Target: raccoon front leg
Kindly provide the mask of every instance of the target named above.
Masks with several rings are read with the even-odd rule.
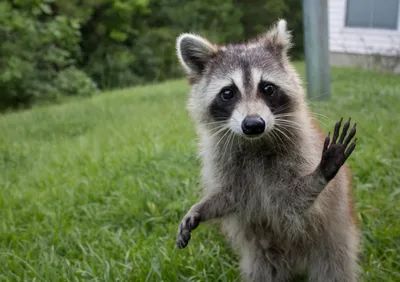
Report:
[[[191,236],[191,232],[198,227],[199,223],[222,217],[230,213],[234,210],[235,205],[232,194],[226,191],[221,191],[205,197],[199,202],[191,207],[191,208],[185,216],[180,224],[177,239],[177,246],[181,249],[185,248],[189,242]]]
[[[319,164],[314,172],[301,178],[294,186],[292,199],[300,199],[295,203],[293,205],[297,212],[303,212],[312,206],[318,196],[332,179],[335,177],[339,170],[356,147],[356,139],[352,142],[351,142],[356,133],[356,123],[348,135],[347,134],[350,124],[351,118],[343,126],[342,132],[339,136],[342,119],[335,124],[334,133],[331,141],[330,132],[325,140],[321,160]]]

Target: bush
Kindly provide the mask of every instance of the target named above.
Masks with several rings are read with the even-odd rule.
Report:
[[[58,73],[57,77],[54,83],[57,88],[58,92],[63,95],[74,96],[90,96],[95,93],[96,93],[98,89],[96,85],[90,77],[84,72],[80,70],[75,67],[70,67]]]
[[[131,70],[132,65],[135,65],[135,61],[136,57],[130,48],[125,46],[120,46],[116,44],[104,44],[96,48],[93,53],[90,54],[90,58],[87,64],[84,68],[88,75],[93,78],[93,79],[101,89],[109,89],[128,86],[141,83],[145,80],[141,78]]]
[[[216,43],[239,42],[264,32],[269,25],[281,17],[289,19],[289,29],[295,29],[295,47],[291,54],[296,58],[301,57],[303,48],[301,1],[293,0],[162,0],[112,0],[80,1],[44,0],[2,0],[0,6],[0,109],[12,107],[28,107],[37,101],[52,101],[64,96],[86,96],[95,93],[97,89],[110,89],[163,80],[176,77],[182,74],[175,53],[175,39],[181,32],[194,32],[207,37]]]
[[[179,33],[176,31],[166,28],[154,28],[142,36],[135,42],[135,46],[132,51],[136,56],[135,64],[131,65],[131,70],[144,80],[143,81],[151,82],[164,80],[168,78],[176,77],[181,74],[181,70],[176,58],[175,41]],[[153,43],[157,41],[157,45]]]
[[[75,63],[75,58],[79,53],[79,44],[80,34],[77,22],[64,16],[59,15],[43,20],[38,19],[48,16],[50,8],[44,1],[38,5],[27,5],[28,2],[22,2],[24,6],[12,5],[7,2],[0,3],[0,39],[2,43],[0,47],[0,86],[1,108],[18,107],[29,107],[32,103],[42,100],[52,100],[63,94],[54,82],[62,71]]]

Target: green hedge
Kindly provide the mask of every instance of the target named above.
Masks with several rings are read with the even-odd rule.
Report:
[[[241,41],[252,37],[264,31],[266,27],[279,18],[286,17],[289,22],[289,28],[296,29],[295,40],[296,45],[292,52],[294,57],[301,57],[303,50],[301,1],[293,0],[187,0],[98,0],[76,1],[50,0],[4,0],[0,4],[0,109],[22,107],[28,107],[43,100],[56,101],[63,96],[85,96],[94,94],[99,89],[110,89],[164,80],[182,75],[175,56],[175,38],[182,32],[197,32],[219,43]]]

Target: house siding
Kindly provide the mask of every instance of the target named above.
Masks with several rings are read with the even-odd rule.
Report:
[[[330,38],[329,47],[331,53],[354,54],[378,54],[392,56],[400,56],[400,19],[398,21],[398,29],[394,30],[359,28],[353,28],[345,27],[347,0],[328,0],[329,18],[329,26]],[[398,14],[400,16],[400,10]]]

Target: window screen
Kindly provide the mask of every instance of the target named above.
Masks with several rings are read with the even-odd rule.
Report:
[[[398,18],[399,8],[399,4],[400,0],[347,0],[346,26],[351,27],[379,28],[386,29],[397,29]]]

